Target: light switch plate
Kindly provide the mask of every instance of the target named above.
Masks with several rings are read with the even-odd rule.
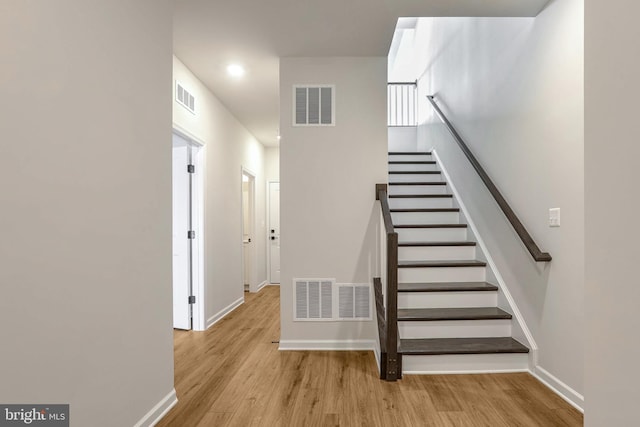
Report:
[[[560,208],[553,208],[549,209],[549,226],[552,227],[560,227]]]

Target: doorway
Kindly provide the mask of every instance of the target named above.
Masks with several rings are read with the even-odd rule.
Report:
[[[280,187],[279,182],[269,182],[268,196],[269,212],[269,235],[268,239],[269,251],[269,280],[270,284],[280,284]]]
[[[172,256],[173,318],[173,328],[188,330],[204,330],[203,317],[203,265],[202,261],[203,249],[203,201],[202,160],[204,148],[201,144],[181,132],[174,130],[172,138]]]
[[[254,261],[255,257],[255,241],[254,234],[255,212],[255,175],[247,170],[243,168],[242,173],[242,230],[243,264],[243,291],[248,292],[253,291],[255,265]]]

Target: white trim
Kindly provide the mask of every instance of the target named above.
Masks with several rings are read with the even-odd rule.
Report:
[[[373,349],[375,361],[376,361],[376,368],[379,374],[381,373],[380,368],[381,353],[379,347],[378,342],[379,341],[375,340],[375,344]]]
[[[517,373],[522,373],[526,372],[530,373],[529,369],[524,368],[522,369],[490,369],[468,370],[454,370],[432,371],[408,371],[403,369],[402,375],[464,375],[487,374],[494,374]]]
[[[577,392],[566,384],[540,366],[536,366],[534,371],[530,372],[534,377],[554,392],[572,406],[584,414],[584,396]]]
[[[269,281],[265,280],[264,281],[257,285],[255,291],[252,291],[257,293],[258,292],[268,284],[268,282]]]
[[[202,331],[206,330],[205,321],[205,309],[206,293],[204,268],[205,250],[205,223],[204,216],[205,194],[204,189],[206,169],[205,166],[206,150],[206,146],[202,145],[200,149],[196,151],[194,162],[196,170],[193,182],[193,193],[200,195],[195,198],[195,202],[192,208],[194,212],[192,219],[196,230],[196,236],[193,257],[194,260],[193,271],[195,281],[193,283],[193,291],[196,298],[196,304],[193,305],[193,329],[197,331]]]
[[[245,174],[250,177],[249,184],[249,202],[251,209],[249,221],[251,225],[250,236],[253,240],[249,246],[248,255],[251,261],[251,268],[249,274],[249,292],[257,292],[255,283],[257,275],[257,260],[255,242],[256,244],[256,232],[258,228],[256,222],[257,215],[256,214],[257,207],[256,200],[256,192],[257,174],[248,168],[241,166],[241,188],[241,197],[243,197],[242,178]],[[244,292],[244,277],[245,271],[243,238],[245,233],[244,226],[244,203],[241,198],[241,204],[242,234],[239,239],[241,252],[243,255],[241,259],[242,289]]]
[[[146,414],[133,426],[135,427],[151,427],[156,425],[178,402],[175,387],[172,391],[161,400]]]
[[[244,296],[243,296],[218,312],[207,320],[206,330],[208,329],[238,307],[244,303]]]
[[[376,345],[376,340],[280,340],[279,346],[279,350],[284,351],[312,351],[316,350],[323,351],[375,351]]]
[[[451,179],[439,157],[435,149],[433,149],[432,154],[440,167],[445,179],[462,211],[468,224],[476,238],[477,242],[486,258],[487,263],[495,276],[501,291],[506,299],[512,311],[513,316],[520,327],[528,342],[530,350],[530,361],[529,359],[530,370],[537,366],[538,358],[538,346],[512,296],[509,291],[507,286],[489,252],[478,230]]]
[[[196,232],[196,236],[195,240],[197,243],[193,248],[192,259],[192,288],[193,294],[196,298],[196,302],[192,308],[192,328],[196,331],[202,331],[206,330],[205,321],[205,313],[204,302],[206,298],[204,267],[204,248],[205,232],[204,209],[205,199],[204,188],[206,168],[205,163],[206,143],[188,131],[174,122],[172,132],[191,143],[192,147],[196,147],[193,163],[196,167],[196,171],[194,175],[192,193],[200,196],[194,198],[194,202],[192,206],[192,214],[193,228]]]

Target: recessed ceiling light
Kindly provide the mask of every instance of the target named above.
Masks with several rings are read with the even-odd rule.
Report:
[[[245,75],[245,69],[240,65],[236,64],[232,64],[227,67],[227,71],[230,76],[235,78],[239,78]]]

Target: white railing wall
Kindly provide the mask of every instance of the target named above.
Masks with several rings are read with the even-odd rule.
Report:
[[[416,83],[388,83],[388,126],[393,127],[404,127],[417,126],[417,87]]]

